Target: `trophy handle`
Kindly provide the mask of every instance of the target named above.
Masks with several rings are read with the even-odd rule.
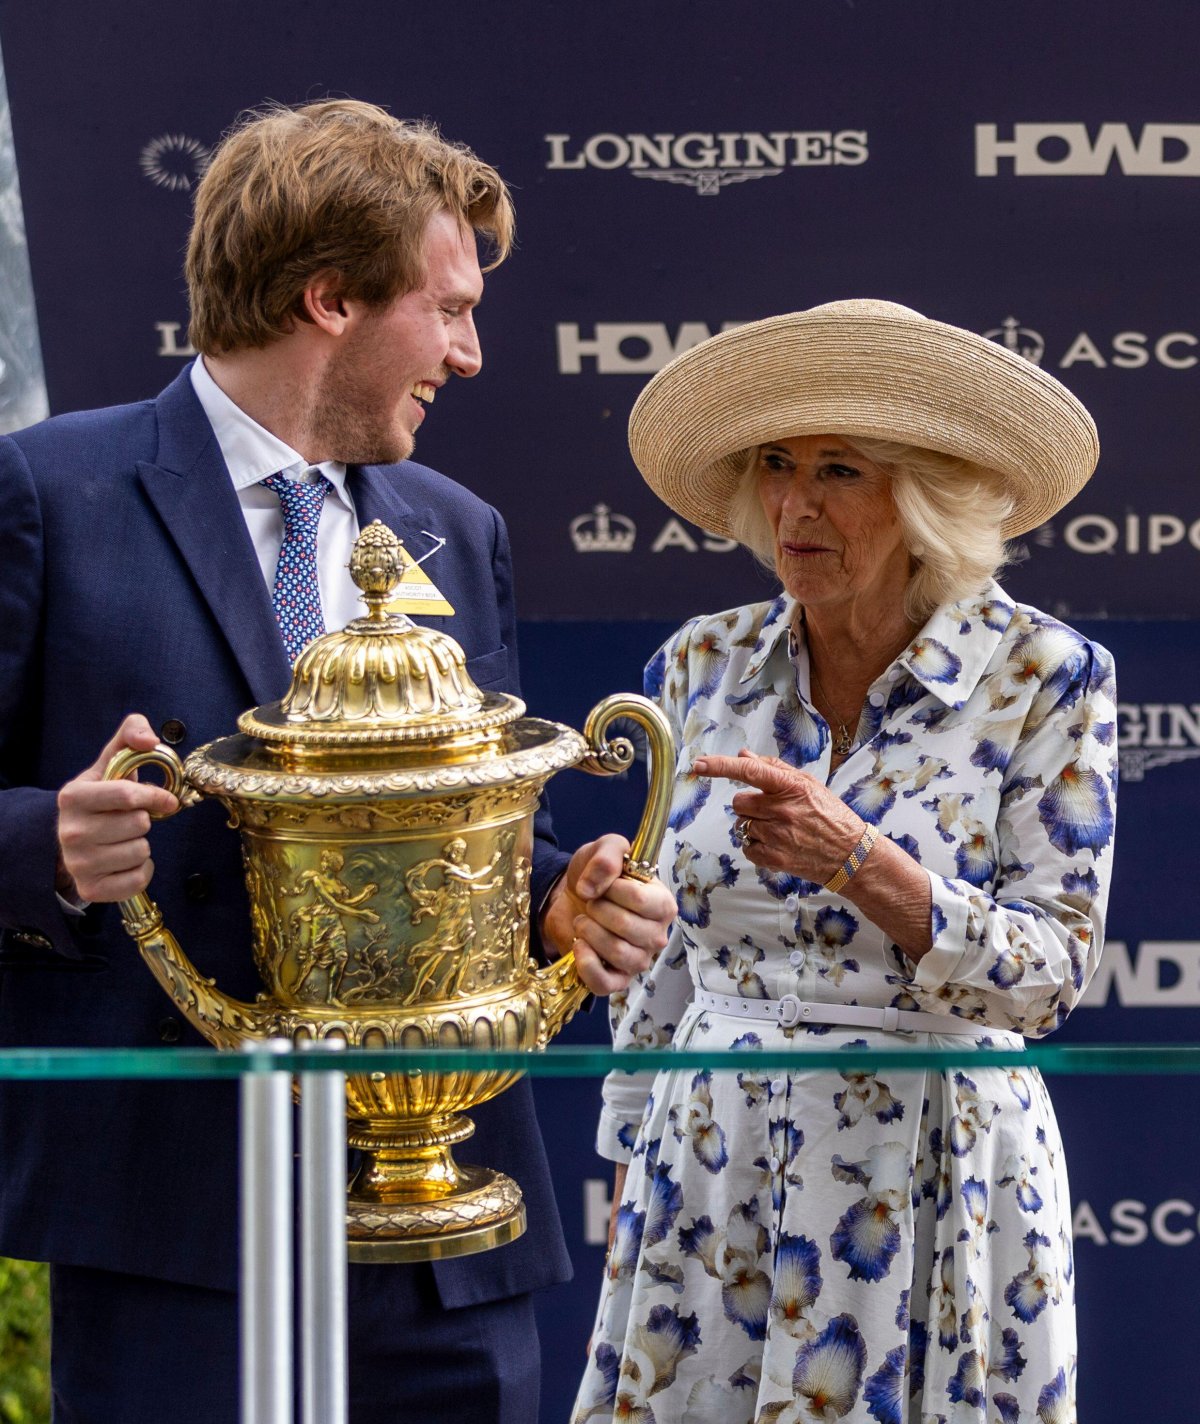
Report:
[[[267,1037],[269,1030],[260,1007],[232,999],[216,989],[213,979],[202,977],[166,927],[157,904],[143,891],[118,903],[125,931],[133,938],[152,973],[188,1022],[218,1048],[235,1048],[248,1041]],[[181,809],[198,803],[200,797],[188,784],[182,761],[170,747],[160,744],[150,751],[122,750],[113,757],[103,773],[103,781],[132,778],[140,767],[153,766],[162,772],[164,788],[179,799]],[[155,821],[166,817],[150,813]]]
[[[592,709],[583,731],[589,748],[578,768],[596,775],[616,775],[630,768],[636,758],[632,743],[624,737],[606,741],[607,728],[618,718],[631,719],[643,729],[649,740],[649,786],[641,820],[626,857],[622,876],[648,883],[655,878],[658,853],[669,816],[675,772],[674,741],[670,726],[662,710],[652,700],[636,694],[616,694],[602,700]],[[538,1047],[545,1047],[575,1013],[590,992],[578,977],[572,950],[535,975],[542,1003]]]

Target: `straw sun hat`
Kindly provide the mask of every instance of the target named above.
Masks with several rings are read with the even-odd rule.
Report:
[[[820,434],[872,437],[942,452],[1000,472],[1015,503],[1002,532],[1012,538],[1044,522],[1076,494],[1095,470],[1099,452],[1096,428],[1085,407],[1053,377],[993,341],[886,301],[854,298],[759,321],[717,335],[672,360],[644,388],[631,413],[629,433],[632,456],[648,484],[674,511],[711,532],[729,536],[728,505],[745,469],[741,452],[770,440]]]

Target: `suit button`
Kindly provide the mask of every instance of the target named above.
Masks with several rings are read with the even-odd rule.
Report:
[[[209,899],[211,888],[209,878],[206,874],[197,872],[188,875],[184,882],[184,890],[186,899],[193,903],[203,903]]]
[[[178,1019],[169,1016],[161,1020],[158,1025],[158,1034],[161,1042],[165,1044],[173,1044],[179,1042],[182,1034],[182,1027]]]
[[[183,742],[187,734],[187,727],[179,718],[169,718],[161,724],[160,733],[163,740],[170,745],[175,746]]]

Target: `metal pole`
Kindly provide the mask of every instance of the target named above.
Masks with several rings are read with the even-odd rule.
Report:
[[[348,1424],[346,1173],[346,1077],[342,1071],[301,1072],[301,1335],[303,1424]],[[303,1043],[307,1051],[331,1051],[344,1049],[344,1042],[328,1039]]]
[[[292,1089],[290,1072],[252,1069],[241,1077],[241,1424],[293,1424],[292,1322],[293,1296]],[[244,1045],[247,1052],[287,1053],[292,1047],[286,1039]]]

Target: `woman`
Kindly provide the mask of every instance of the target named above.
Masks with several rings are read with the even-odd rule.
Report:
[[[1099,449],[1088,412],[1055,380],[998,345],[887,302],[846,301],[737,328],[675,359],[645,389],[631,417],[631,450],[647,482],[677,513],[770,559],[784,588],[777,599],[688,622],[651,661],[646,679],[677,731],[680,772],[660,872],[676,894],[680,914],[670,947],[616,1008],[616,1044],[794,1050],[790,1072],[662,1072],[651,1082],[618,1073],[606,1083],[599,1149],[616,1161],[615,1227],[593,1342],[574,1417],[582,1421],[935,1421],[1065,1422],[1074,1418],[1075,1337],[1069,1199],[1059,1136],[1044,1084],[1034,1070],[804,1072],[806,1047],[1013,1047],[1054,1030],[1082,995],[1099,954],[1112,848],[1116,747],[1113,673],[1109,653],[1046,615],[1011,601],[993,580],[1008,538],[1033,528],[1068,501],[1093,472]]]

